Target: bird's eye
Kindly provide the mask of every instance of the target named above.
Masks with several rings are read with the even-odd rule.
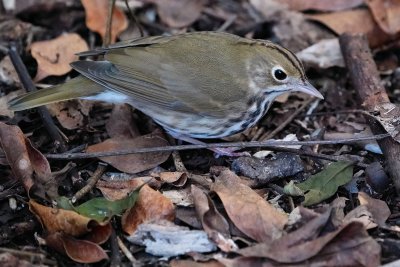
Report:
[[[283,69],[282,67],[278,66],[277,66],[272,69],[272,74],[274,78],[275,79],[280,82],[284,82],[288,77],[286,73]]]

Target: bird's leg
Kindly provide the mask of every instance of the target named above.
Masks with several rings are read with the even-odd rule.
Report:
[[[245,156],[249,156],[251,155],[247,152],[234,152],[240,148],[231,147],[233,148],[207,148],[210,150],[216,153],[216,157],[225,156],[238,157]],[[201,141],[190,137],[186,135],[176,133],[168,132],[170,135],[177,139],[193,144],[202,144],[200,145],[207,144]]]

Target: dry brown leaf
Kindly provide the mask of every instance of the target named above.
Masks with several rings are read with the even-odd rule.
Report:
[[[360,205],[362,205],[366,206],[368,210],[372,215],[375,222],[380,226],[385,225],[386,220],[388,219],[391,214],[391,212],[386,202],[381,200],[372,198],[365,193],[363,192],[359,192],[358,194],[358,198],[360,202]]]
[[[288,255],[284,249],[277,251],[274,249],[272,243],[271,247],[274,252],[268,253],[270,247],[260,243],[252,248],[257,248],[257,251],[253,251],[250,255],[264,255],[262,256],[248,256],[236,258],[232,260],[218,257],[218,261],[222,262],[226,266],[231,267],[264,266],[262,267],[289,266],[362,266],[373,267],[380,266],[380,245],[374,239],[369,236],[363,225],[357,222],[352,222],[335,231],[313,240],[305,240],[289,249],[293,252],[298,249],[297,255],[310,255],[318,253],[305,261],[301,261],[294,256],[282,262],[276,262],[270,258],[277,258],[281,254]],[[247,252],[252,252],[248,248]],[[313,253],[310,253],[310,248]],[[307,257],[302,256],[303,259]],[[267,258],[262,258],[264,256]]]
[[[223,267],[225,266],[221,263],[215,260],[213,260],[205,262],[198,262],[191,260],[177,260],[175,259],[171,261],[169,263],[171,267]]]
[[[4,116],[12,118],[14,115],[14,111],[10,110],[8,104],[8,102],[12,99],[16,98],[16,97],[26,93],[26,91],[22,89],[15,91],[13,91],[4,96],[0,97],[0,116]]]
[[[216,208],[213,202],[208,195],[207,195],[199,188],[192,184],[191,189],[197,214],[201,221],[203,228],[207,232],[208,236],[221,250],[225,252],[229,252],[237,250],[238,248],[237,246],[230,237],[230,232],[229,225],[228,221],[224,218]]]
[[[302,11],[307,10],[330,11],[337,11],[350,9],[358,6],[364,3],[364,0],[308,0],[280,0],[279,2],[284,4],[288,6],[292,10]]]
[[[92,242],[98,244],[102,244],[106,242],[110,237],[112,233],[112,228],[111,223],[109,223],[105,225],[97,225],[93,227],[92,227],[90,232],[84,236],[84,240]]]
[[[76,239],[70,236],[58,232],[49,235],[45,237],[46,244],[59,252],[68,256],[73,260],[80,263],[94,263],[108,258],[108,256],[102,248],[98,245],[89,241]]]
[[[88,227],[89,222],[93,221],[92,219],[83,216],[73,211],[56,208],[47,207],[38,203],[31,199],[29,202],[29,207],[31,212],[35,214],[41,223],[43,227],[50,233],[62,232],[74,236],[79,236],[87,233],[91,230]]]
[[[36,149],[32,145],[22,132],[19,127],[7,125],[0,122],[0,142],[7,159],[16,178],[19,179],[28,193],[34,184],[38,186],[45,185],[49,186],[52,181],[50,166],[46,158]],[[50,190],[54,190],[57,188],[53,188]],[[51,194],[55,192],[47,192]],[[44,197],[46,196],[42,195],[40,196]]]
[[[391,35],[397,34],[400,30],[400,1],[396,0],[367,0],[366,3],[371,11],[374,18],[382,30]]]
[[[79,100],[69,100],[71,101],[66,101],[54,103],[47,105],[48,108],[51,114],[56,117],[62,126],[66,129],[71,130],[79,128],[85,125],[85,118],[89,113],[94,104],[93,101]]]
[[[346,215],[343,222],[346,223],[353,222],[351,221],[356,221],[362,223],[367,230],[375,228],[379,225],[375,222],[371,213],[366,206],[362,205],[360,205],[346,214]]]
[[[160,220],[163,219],[172,221],[175,217],[175,208],[171,201],[159,192],[154,190],[147,185],[145,185],[140,191],[138,198],[134,206],[123,214],[122,219],[122,227],[125,232],[132,234],[141,223]],[[125,197],[127,193],[131,192],[144,183],[139,179],[133,179],[126,182],[112,181],[107,182],[103,181],[97,186],[102,192],[105,197],[111,200],[116,200]]]
[[[327,26],[337,34],[342,34],[346,32],[351,33],[363,33],[367,35],[369,42],[372,47],[378,46],[390,40],[390,36],[381,30],[372,17],[371,13],[366,9],[356,9],[354,10],[337,12],[325,14],[307,15],[307,18],[312,20],[317,21]]]
[[[211,189],[216,192],[222,201],[229,217],[238,229],[245,234],[255,240],[261,242],[270,242],[275,239],[279,238],[282,234],[283,228],[287,220],[287,215],[279,211],[247,186],[241,184],[239,177],[229,170],[224,170],[217,178]]]
[[[169,199],[164,196],[159,192],[154,190],[146,185],[141,190],[137,201],[134,206],[123,214],[121,222],[124,232],[130,234],[134,233],[139,225],[146,222],[151,222],[160,220],[164,220],[173,221],[175,217],[175,208],[173,204]]]
[[[203,10],[205,5],[208,1],[206,0],[144,0],[144,2],[156,4],[157,8],[158,14],[163,22],[169,26],[173,28],[180,28],[185,27],[190,25],[197,20],[200,16]]]
[[[103,40],[104,40],[106,32],[106,26],[107,22],[109,1],[107,0],[81,0],[82,4],[84,7],[86,15],[86,24],[88,28],[92,31],[99,33]],[[123,11],[119,8],[115,6],[113,12],[112,16],[111,43],[115,43],[118,35],[128,27],[128,20],[126,16]]]
[[[176,187],[181,187],[185,185],[187,181],[188,178],[186,173],[182,172],[160,172],[159,175],[160,180],[163,182],[168,183]]]
[[[138,173],[155,167],[167,160],[171,152],[155,152],[153,153],[148,153],[134,154],[119,156],[102,157],[101,160],[106,162],[121,171],[129,173]],[[114,138],[108,139],[101,143],[90,146],[85,151],[89,153],[94,152],[101,152],[114,151],[127,150],[136,148],[157,147],[167,146],[170,143],[157,133],[152,133],[132,139],[122,138]]]
[[[54,75],[58,76],[66,74],[72,69],[70,65],[71,62],[78,60],[78,56],[75,55],[76,53],[88,50],[88,46],[84,39],[82,39],[77,33],[67,33],[69,34],[64,34],[52,40],[35,42],[30,46],[32,56],[35,58],[38,64],[38,68],[36,76],[34,80],[39,81],[50,75]]]
[[[134,121],[132,107],[127,104],[115,104],[109,118],[106,124],[106,128],[107,132],[110,137],[133,138],[140,136],[140,133]]]

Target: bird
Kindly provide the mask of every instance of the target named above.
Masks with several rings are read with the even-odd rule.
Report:
[[[301,61],[289,50],[275,43],[265,40],[244,38],[232,34],[220,32],[190,32],[169,36],[152,36],[122,41],[109,46],[79,53],[78,56],[102,56],[102,60],[81,60],[71,63],[72,68],[77,71],[80,75],[62,84],[28,93],[17,97],[9,102],[9,109],[17,111],[75,98],[104,101],[114,103],[127,103],[150,117],[170,134],[176,138],[194,143],[199,139],[221,138],[239,133],[255,125],[267,112],[276,97],[287,92],[301,92],[323,99],[322,94],[308,81]]]

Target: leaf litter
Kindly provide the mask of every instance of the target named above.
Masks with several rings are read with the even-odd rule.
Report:
[[[112,262],[117,252],[125,265],[128,261],[119,250],[109,250],[113,230],[141,264],[150,262],[160,264],[159,257],[167,257],[171,266],[344,266],[377,266],[388,261],[383,244],[396,240],[388,235],[399,232],[395,219],[399,212],[391,184],[376,187],[371,180],[372,173],[366,167],[381,162],[380,177],[385,175],[385,159],[378,153],[379,145],[373,142],[344,145],[302,147],[303,150],[347,157],[349,162],[330,163],[326,160],[296,156],[293,162],[272,152],[264,153],[265,159],[255,162],[242,158],[236,160],[243,163],[240,171],[230,158],[216,159],[204,150],[181,152],[181,159],[186,171],[178,170],[169,152],[142,154],[74,161],[73,165],[46,159],[45,154],[57,152],[57,147],[44,129],[35,112],[12,113],[4,109],[0,126],[0,141],[3,154],[1,172],[8,181],[17,181],[17,186],[1,179],[6,192],[13,192],[13,186],[23,187],[27,193],[21,197],[13,193],[17,203],[14,220],[7,220],[0,213],[0,219],[6,226],[15,227],[24,222],[23,212],[31,212],[38,218],[35,229],[44,240],[46,257],[52,258],[53,249],[68,257],[56,259],[62,265]],[[378,64],[391,60],[382,77],[393,103],[399,100],[398,88],[400,83],[396,50],[400,15],[397,1],[322,1],[306,0],[284,1],[215,1],[137,0],[129,2],[148,36],[198,30],[225,30],[239,35],[261,39],[268,38],[281,43],[297,53],[305,64],[311,81],[325,94],[326,100],[293,119],[275,138],[280,139],[292,134],[299,140],[356,136],[361,132],[368,134],[368,122],[357,113],[339,113],[344,109],[357,109],[348,82],[336,36],[346,31],[367,34]],[[33,0],[28,11],[19,1],[5,9],[14,11],[13,23],[0,23],[1,43],[21,39],[23,61],[42,86],[64,82],[66,75],[73,77],[68,63],[77,59],[75,53],[100,45],[105,34],[109,1],[65,1],[43,4]],[[170,142],[147,117],[126,105],[88,104],[75,101],[51,105],[52,114],[58,119],[57,126],[68,142],[69,149],[88,152],[103,152],[135,148],[168,146]],[[276,104],[258,126],[234,138],[245,141],[266,136],[289,117],[304,100],[297,96],[292,96]],[[68,199],[86,183],[99,160],[109,163],[108,170],[80,202],[72,206]],[[372,114],[394,138],[398,139],[397,106],[387,103]],[[21,92],[16,72],[8,67],[0,75],[1,104]],[[127,19],[128,11],[120,2],[114,10],[111,37],[113,44],[128,26],[138,27]],[[23,241],[14,238],[12,243],[20,248],[31,243],[32,232],[22,231]],[[23,14],[41,14],[34,9],[39,6],[54,11],[57,17],[27,16]],[[7,207],[10,197],[0,193],[0,204]],[[305,113],[326,112],[324,116],[304,117]],[[1,245],[10,246],[11,242],[0,236]],[[353,183],[353,194],[347,191],[347,182]],[[64,205],[54,207],[54,200],[63,200]],[[280,164],[269,164],[277,158],[281,158]],[[144,258],[138,246],[144,247],[146,254]],[[271,178],[265,174],[265,168],[270,168]],[[0,49],[1,59],[6,54]],[[31,63],[33,56],[38,66]]]

